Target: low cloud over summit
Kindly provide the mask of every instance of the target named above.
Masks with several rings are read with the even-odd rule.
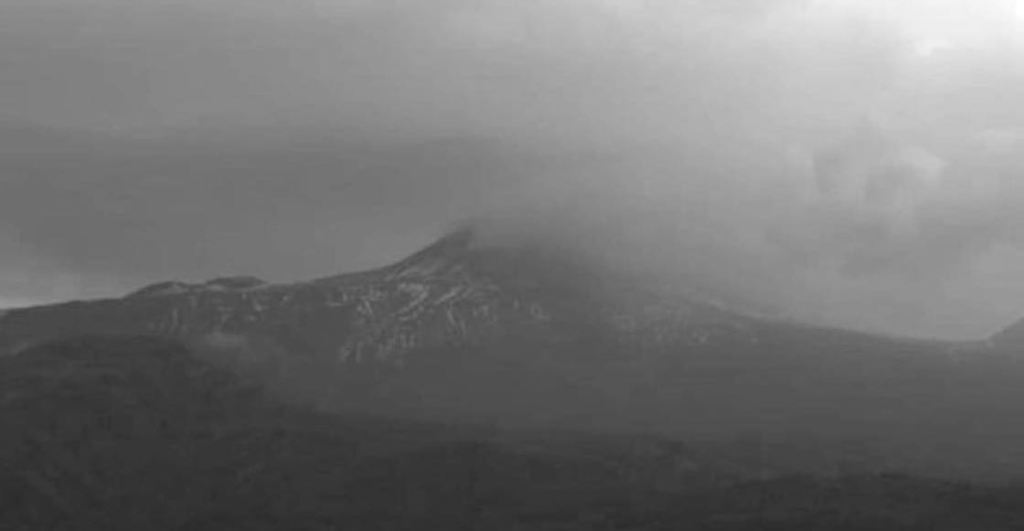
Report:
[[[1024,124],[1024,7],[1017,1],[774,0],[761,2],[605,0],[374,2],[353,0],[243,1],[0,0],[0,217],[0,304],[10,305],[117,294],[151,281],[249,274],[281,281],[368,267],[410,254],[462,218],[489,217],[544,233],[554,228],[603,257],[705,290],[731,293],[798,318],[901,334],[980,337],[1024,315],[1024,255],[1020,250]]]

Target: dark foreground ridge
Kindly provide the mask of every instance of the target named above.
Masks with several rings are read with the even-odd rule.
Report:
[[[90,336],[39,346],[0,362],[0,529],[213,530],[443,529],[468,530],[768,530],[1011,530],[1024,528],[1023,488],[978,486],[897,475],[817,476],[776,474],[772,479],[756,479],[763,474],[741,450],[709,450],[658,437],[504,430],[478,425],[450,425],[328,415],[284,404],[244,378],[196,358],[178,343],[156,338]]]

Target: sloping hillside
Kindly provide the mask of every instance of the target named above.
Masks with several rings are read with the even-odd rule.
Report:
[[[176,343],[140,337],[84,337],[41,346],[0,361],[0,430],[0,529],[109,530],[335,529],[638,530],[712,529],[719,530],[809,529],[1018,530],[1024,519],[1018,502],[1021,489],[973,486],[899,476],[832,478],[799,476],[753,481],[754,469],[745,467],[742,451],[702,449],[662,438],[549,431],[507,431],[484,426],[456,426],[325,415],[282,404],[241,378],[196,359]]]

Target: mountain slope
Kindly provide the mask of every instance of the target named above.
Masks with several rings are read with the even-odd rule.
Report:
[[[673,299],[642,292],[613,293],[596,277],[540,250],[482,245],[469,228],[451,234],[399,263],[377,270],[293,284],[273,285],[250,277],[224,278],[201,284],[167,282],[145,287],[121,299],[71,303],[14,311],[0,317],[0,350],[14,350],[63,335],[85,333],[157,334],[202,343],[253,342],[324,363],[348,364],[370,362],[400,367],[413,352],[434,348],[474,345],[512,338],[529,338],[551,344],[570,342],[597,351],[619,351],[624,347],[712,343],[718,336],[753,341],[750,319],[680,298]]]
[[[610,278],[560,249],[539,245],[499,245],[487,243],[474,228],[463,228],[400,262],[380,269],[291,284],[269,284],[250,277],[223,278],[200,284],[166,282],[146,287],[120,299],[69,303],[14,311],[0,318],[0,351],[14,352],[54,338],[85,333],[148,334],[174,338],[250,374],[258,374],[286,392],[328,407],[456,418],[503,418],[511,421],[599,423],[631,416],[620,407],[624,395],[635,392],[621,385],[642,365],[674,348],[710,351],[738,344],[755,344],[757,321],[688,299],[667,296]],[[607,412],[595,419],[593,410]]]
[[[614,275],[556,247],[531,244],[503,245],[488,241],[472,229],[462,229],[398,263],[375,270],[290,284],[271,284],[249,277],[224,278],[201,284],[164,283],[147,287],[120,299],[71,303],[12,311],[0,317],[0,351],[16,352],[56,337],[86,333],[158,335],[182,341],[207,358],[269,383],[275,390],[328,409],[380,413],[407,417],[655,431],[720,440],[747,436],[767,443],[818,447],[803,453],[825,463],[870,462],[869,470],[894,465],[946,473],[1024,471],[1024,431],[1014,419],[1024,413],[1024,368],[1013,359],[974,345],[908,340],[760,319]],[[849,460],[844,449],[852,447],[870,458]]]
[[[327,415],[280,403],[247,381],[195,357],[179,344],[155,338],[90,336],[41,345],[0,362],[0,529],[63,529],[162,530],[489,529],[635,530],[708,529],[747,531],[770,529],[902,529],[1007,531],[1022,528],[1021,488],[1001,488],[895,475],[792,476],[779,469],[762,481],[763,467],[747,465],[749,448],[707,449],[659,437],[606,435],[565,431],[507,431],[485,426],[458,426]]]

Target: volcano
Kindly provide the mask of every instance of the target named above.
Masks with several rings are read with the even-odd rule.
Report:
[[[556,245],[488,238],[476,227],[462,227],[406,258],[382,268],[293,283],[269,283],[253,277],[225,277],[201,283],[161,282],[115,299],[73,302],[11,311],[0,316],[0,351],[13,355],[54,338],[84,334],[147,335],[179,340],[207,358],[259,378],[285,395],[326,408],[412,417],[668,432],[688,437],[729,437],[756,434],[759,440],[825,440],[830,453],[849,444],[885,447],[873,453],[885,462],[923,460],[949,468],[998,469],[994,445],[1011,449],[1024,442],[1024,432],[1014,420],[1024,411],[1024,370],[1012,355],[987,345],[895,338],[767,319],[687,295],[684,291],[622,275]]]

